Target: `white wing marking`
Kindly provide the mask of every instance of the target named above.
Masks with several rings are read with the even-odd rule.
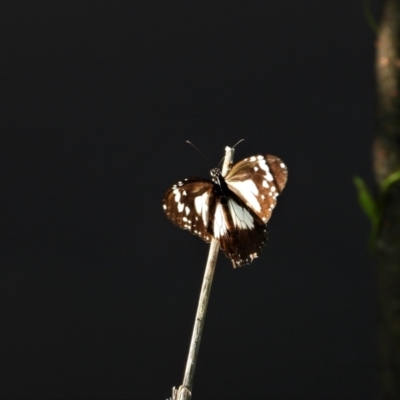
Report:
[[[215,210],[214,221],[214,225],[213,229],[214,233],[214,237],[217,239],[226,234],[227,232],[227,228],[224,217],[221,204],[219,202]]]
[[[266,163],[265,159],[264,158],[261,160],[259,160],[258,166],[263,170],[266,172],[266,179],[269,181],[273,181],[273,177],[267,164]]]
[[[255,184],[252,180],[247,180],[242,182],[236,181],[229,181],[228,186],[231,186],[238,190],[242,196],[250,206],[252,208],[259,213],[261,210],[261,205],[256,196],[260,193],[259,192]]]
[[[254,227],[254,220],[252,216],[246,208],[240,206],[237,202],[232,199],[229,199],[228,202],[229,209],[232,219],[234,226],[240,229],[250,229]]]
[[[208,220],[208,206],[207,202],[208,198],[208,194],[209,193],[205,192],[201,196],[197,196],[194,201],[196,210],[197,213],[202,216],[204,226],[207,226]]]

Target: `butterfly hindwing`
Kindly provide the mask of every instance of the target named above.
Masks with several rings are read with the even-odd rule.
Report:
[[[188,178],[172,186],[166,193],[163,200],[163,208],[168,218],[175,224],[181,228],[189,230],[193,234],[197,235],[205,241],[210,242],[212,238],[212,230],[211,226],[210,215],[213,211],[214,205],[214,197],[213,190],[214,184],[212,181],[200,178]]]
[[[258,257],[267,239],[267,230],[266,225],[276,204],[277,197],[285,186],[287,179],[287,168],[280,158],[270,155],[263,156],[259,155],[247,158],[235,164],[226,176],[222,177],[219,168],[211,170],[212,181],[200,178],[189,178],[179,182],[171,187],[166,193],[163,200],[163,207],[167,216],[174,224],[197,235],[205,241],[209,242],[214,238],[219,240],[221,249],[236,267],[251,263],[254,258]]]
[[[254,258],[258,257],[267,239],[267,231],[266,226],[260,218],[241,200],[233,193],[231,192],[226,204],[218,202],[215,208],[213,230],[213,236],[220,241],[220,245],[226,256],[231,259],[234,267],[242,266],[251,262]]]
[[[229,188],[241,199],[261,218],[264,223],[268,221],[275,206],[277,197],[283,189],[287,180],[287,169],[284,163],[277,157],[270,155],[263,156],[259,155],[247,158],[237,163],[233,167],[225,177],[225,180]]]

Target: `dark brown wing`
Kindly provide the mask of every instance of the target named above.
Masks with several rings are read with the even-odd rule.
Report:
[[[205,241],[210,242],[212,238],[212,229],[209,215],[213,215],[213,211],[215,207],[214,184],[212,181],[200,178],[188,178],[172,186],[166,193],[163,200],[163,208],[166,215],[172,222],[181,228],[189,230],[193,234],[197,235]]]
[[[270,155],[263,156],[260,155],[247,158],[237,163],[233,167],[225,177],[225,180],[230,190],[246,203],[248,207],[258,215],[265,224],[268,221],[275,206],[277,197],[281,192],[285,186],[287,181],[287,167],[278,157]]]
[[[216,201],[213,224],[212,228],[214,237],[220,241],[220,245],[226,256],[231,259],[234,267],[239,267],[252,262],[254,258],[258,257],[261,252],[263,247],[267,240],[267,231],[266,226],[262,220],[241,200],[232,192],[227,200],[226,204],[221,203],[218,198]]]

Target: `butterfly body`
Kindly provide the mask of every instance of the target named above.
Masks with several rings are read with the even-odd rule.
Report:
[[[206,242],[210,242],[214,238],[220,241],[220,247],[236,267],[248,264],[260,254],[262,248],[267,240],[267,233],[266,224],[276,203],[276,198],[286,184],[287,178],[287,168],[280,159],[274,156],[268,155],[247,158],[234,165],[224,178],[218,168],[211,169],[212,180],[200,178],[189,178],[179,182],[171,187],[164,196],[163,207],[168,218],[176,225],[200,237]]]

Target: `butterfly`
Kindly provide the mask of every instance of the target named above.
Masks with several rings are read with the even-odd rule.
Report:
[[[214,238],[220,241],[220,247],[232,262],[234,268],[251,263],[260,253],[267,240],[267,229],[266,225],[277,202],[277,197],[286,185],[288,173],[287,168],[280,158],[272,155],[257,155],[245,159],[235,164],[226,176],[222,176],[220,168],[215,168],[210,171],[212,180],[200,178],[188,178],[178,182],[167,190],[163,200],[163,208],[166,215],[172,222],[181,228],[188,230],[208,243]]]

